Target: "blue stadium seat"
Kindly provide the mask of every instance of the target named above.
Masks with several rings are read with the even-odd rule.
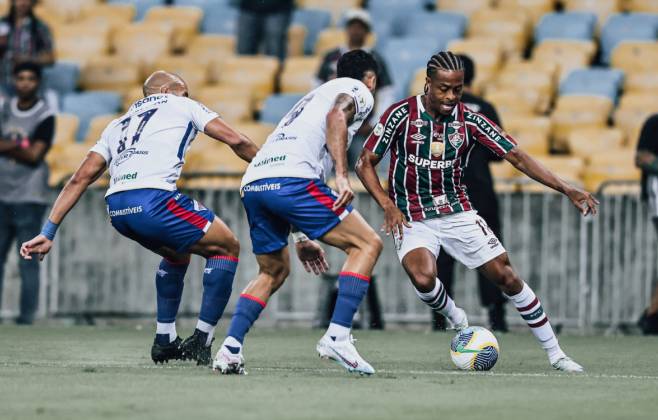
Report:
[[[561,83],[559,91],[560,95],[579,94],[605,96],[610,98],[613,102],[617,101],[618,95],[623,83],[623,74],[622,70],[603,68],[592,68],[588,69],[580,69],[572,71]]]
[[[77,87],[80,74],[80,70],[77,64],[74,63],[58,61],[52,66],[44,68],[43,76],[44,86],[48,89],[52,89],[61,95],[63,95],[74,91]]]
[[[445,12],[419,12],[410,15],[408,20],[404,23],[404,27],[402,35],[408,37],[429,37],[447,43],[452,40],[462,38],[465,33],[468,21],[467,17],[459,13]]]
[[[134,4],[136,8],[136,13],[135,20],[142,21],[148,9],[154,6],[161,6],[165,4],[165,0],[108,0],[108,3],[121,3]]]
[[[602,29],[601,38],[602,60],[605,63],[609,63],[610,57],[613,50],[621,41],[630,40],[644,40],[651,41],[656,40],[658,33],[658,15],[652,14],[630,13],[632,14],[616,14],[611,16],[606,22]]]
[[[231,4],[232,0],[174,0],[174,5],[179,6],[193,6],[198,7],[204,10],[204,12],[215,7],[225,7]]]
[[[543,16],[535,28],[535,42],[538,43],[546,39],[568,39],[591,40],[593,37],[597,19],[596,15],[592,13],[578,12],[568,12],[564,13],[549,13]]]
[[[424,9],[427,2],[426,0],[370,0],[368,3],[368,10],[374,25],[380,21],[392,28],[392,36],[404,36],[405,22],[409,22],[408,17],[412,14]],[[381,36],[377,32],[378,37]]]
[[[268,97],[260,114],[259,121],[277,125],[279,122],[290,110],[304,95],[296,94],[276,94]]]
[[[300,24],[306,27],[307,33],[304,42],[304,53],[308,55],[313,54],[313,50],[319,34],[321,31],[330,26],[332,17],[330,11],[309,8],[309,9],[296,9],[293,14],[292,23]]]
[[[441,50],[445,49],[446,44],[440,40],[430,39],[426,37],[408,37],[404,38],[391,38],[381,52],[387,62],[395,87],[395,100],[401,99],[406,96],[410,82],[419,68],[424,68],[432,55]]]
[[[201,26],[201,32],[206,33],[228,35],[237,35],[237,27],[239,11],[235,8],[224,5],[216,7],[204,9],[204,14]]]
[[[74,114],[79,117],[80,123],[76,137],[77,141],[83,141],[88,129],[89,123],[93,117],[100,115],[116,113],[120,110],[121,104],[121,96],[115,92],[97,91],[86,91],[88,92],[66,94],[63,98],[62,112],[67,113]]]

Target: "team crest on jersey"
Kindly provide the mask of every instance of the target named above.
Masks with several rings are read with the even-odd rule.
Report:
[[[429,123],[419,118],[411,122],[411,125],[417,128],[420,128],[427,125]]]
[[[374,135],[378,137],[382,135],[384,132],[384,127],[382,123],[377,123],[373,131]]]
[[[413,139],[411,142],[413,144],[422,144],[426,138],[426,136],[420,133],[416,133],[412,135],[409,136]]]
[[[453,147],[457,149],[458,148],[462,145],[464,141],[464,137],[461,133],[457,132],[456,133],[450,134],[448,135],[448,139],[450,143]]]

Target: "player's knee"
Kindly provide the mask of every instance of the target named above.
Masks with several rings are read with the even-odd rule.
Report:
[[[360,250],[366,254],[366,255],[373,260],[377,260],[383,249],[383,242],[379,235],[376,232],[372,231],[367,235],[362,238],[362,241],[359,245]]]
[[[267,275],[271,280],[273,289],[277,289],[285,280],[288,276],[290,272],[290,268],[288,263],[281,261],[261,268],[261,272]]]
[[[521,290],[523,283],[522,281],[510,265],[504,265],[500,271],[496,282],[500,289],[507,294],[514,294]]]
[[[415,288],[422,292],[428,292],[432,291],[435,285],[436,279],[436,274],[430,270],[423,270],[421,267],[411,273],[411,278]]]

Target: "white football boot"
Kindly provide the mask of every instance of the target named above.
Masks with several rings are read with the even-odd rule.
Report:
[[[466,313],[463,309],[456,307],[454,311],[455,315],[452,318],[448,318],[451,324],[453,329],[458,332],[464,329],[468,328],[469,325]]]
[[[373,375],[375,371],[372,366],[361,357],[353,344],[356,340],[350,335],[348,339],[335,341],[331,336],[325,334],[318,342],[316,348],[319,355],[322,359],[330,359],[336,362],[351,372],[357,372],[363,375]]]
[[[231,374],[246,375],[247,373],[244,368],[244,359],[241,348],[238,353],[233,353],[223,345],[222,345],[218,351],[212,365],[213,370],[222,374]]]
[[[572,373],[584,373],[584,368],[570,358],[566,356],[560,358],[555,362],[551,365],[557,370]]]

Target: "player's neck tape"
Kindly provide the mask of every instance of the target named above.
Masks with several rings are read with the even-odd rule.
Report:
[[[48,219],[42,228],[41,233],[43,235],[51,241],[54,240],[55,235],[59,225],[54,223],[49,219]]]

